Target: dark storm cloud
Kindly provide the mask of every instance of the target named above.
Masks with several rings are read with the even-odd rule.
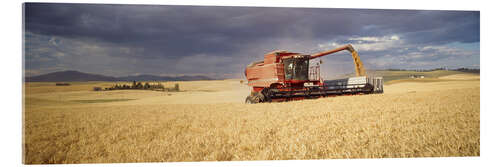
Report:
[[[357,42],[351,38],[364,37],[390,37],[396,35],[401,42],[397,44],[411,49],[428,45],[441,45],[455,42],[464,43],[479,43],[479,12],[469,11],[432,11],[396,10],[327,9],[291,8],[179,6],[76,4],[60,4],[26,3],[25,8],[25,31],[37,36],[55,40],[61,40],[61,44],[44,54],[56,53],[63,54],[55,63],[81,55],[76,47],[82,45],[89,46],[85,54],[99,53],[111,57],[135,60],[130,62],[138,73],[155,72],[148,66],[175,73],[202,73],[206,71],[194,68],[189,70],[183,66],[179,68],[178,63],[198,62],[201,67],[209,68],[212,73],[241,73],[241,66],[269,51],[276,49],[296,49],[300,52],[322,50],[317,45],[334,42],[340,43]],[[374,50],[368,45],[359,47],[364,48],[368,57],[382,56],[395,51],[381,50]],[[33,67],[43,65],[34,58],[43,56],[42,52],[27,51],[27,59],[33,60]],[[382,42],[375,40],[357,40],[361,44]],[[187,57],[203,59],[188,61]],[[110,62],[113,67],[117,68],[121,65]],[[163,65],[154,63],[158,61],[164,61]],[[32,47],[44,47],[34,43]],[[132,72],[114,74],[125,75]]]

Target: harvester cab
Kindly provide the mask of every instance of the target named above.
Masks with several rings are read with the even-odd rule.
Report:
[[[292,58],[283,59],[285,78],[286,81],[307,81],[309,78],[309,55],[298,55],[291,57]]]
[[[245,68],[245,75],[248,81],[248,85],[252,87],[252,92],[246,99],[246,103],[253,103],[277,101],[297,100],[307,98],[314,98],[347,94],[356,94],[379,93],[383,92],[383,79],[380,77],[366,77],[364,66],[357,53],[352,46],[349,44],[338,48],[322,52],[309,55],[284,51],[274,51],[266,54],[264,60],[251,63]],[[331,80],[323,81],[320,77],[319,65],[315,66],[310,66],[310,60],[341,51],[346,50],[351,53],[355,67],[356,77],[338,80]]]

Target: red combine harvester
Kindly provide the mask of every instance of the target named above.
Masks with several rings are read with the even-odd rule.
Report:
[[[309,55],[284,51],[274,51],[265,55],[264,60],[251,63],[245,68],[245,74],[248,81],[248,85],[252,87],[251,93],[246,99],[246,103],[253,103],[296,100],[343,95],[379,93],[383,93],[383,77],[367,77],[362,63],[352,45],[349,44],[332,50]],[[309,60],[317,58],[337,52],[346,50],[351,53],[355,67],[356,77],[352,77],[343,79],[331,80],[323,80],[320,76],[319,64],[310,66]]]

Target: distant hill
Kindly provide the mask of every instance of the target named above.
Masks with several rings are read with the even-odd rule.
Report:
[[[436,78],[449,75],[460,74],[478,74],[479,76],[479,73],[469,71],[447,70],[439,70],[420,72],[421,71],[401,70],[396,70],[393,69],[389,70],[367,70],[366,72],[367,76],[381,76],[384,78],[384,82],[386,82],[394,80],[407,79],[412,75],[424,76],[426,78]],[[349,74],[346,74],[337,76],[331,79],[339,79],[351,77],[355,76],[354,72]]]
[[[203,80],[213,80],[212,78],[204,76],[185,76],[171,77],[163,76],[147,75],[143,75],[120,77],[114,77],[96,74],[85,73],[77,71],[72,70],[66,71],[55,72],[47,74],[36,76],[30,77],[26,77],[25,80],[27,82],[70,82],[77,81],[75,82],[82,81],[182,81]]]
[[[384,82],[386,82],[394,80],[404,79],[408,79],[410,75],[414,75],[423,76],[426,78],[436,78],[449,75],[460,74],[470,74],[472,73],[468,73],[459,71],[455,71],[449,70],[450,71],[444,70],[439,70],[422,72],[410,71],[406,71],[386,70],[380,70],[378,71],[369,71],[368,70],[367,75],[372,76],[383,76],[384,78]]]
[[[111,77],[107,76],[94,74],[84,73],[78,71],[74,71],[70,70],[71,71],[65,71],[55,72],[47,74],[36,76],[30,77],[26,77],[25,80],[27,82],[60,82],[79,81],[113,81],[118,80],[114,77]]]

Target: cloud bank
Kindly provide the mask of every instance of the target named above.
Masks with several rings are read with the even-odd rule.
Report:
[[[25,67],[27,76],[63,70],[73,70],[115,76],[122,76],[138,74],[173,75],[204,75],[221,78],[242,78],[245,65],[253,61],[263,59],[263,55],[273,50],[286,50],[303,53],[312,53],[334,48],[351,42],[358,51],[366,67],[370,69],[404,68],[409,69],[421,69],[441,67],[470,67],[479,68],[479,11],[386,10],[354,9],[238,7],[143,5],[64,4],[38,3],[26,3],[24,13],[25,37]],[[323,58],[323,73],[337,74],[353,72],[352,60],[347,52]]]

